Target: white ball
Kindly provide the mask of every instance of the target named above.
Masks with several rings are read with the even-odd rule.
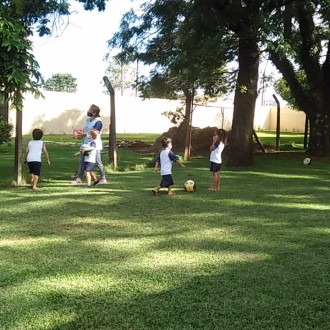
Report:
[[[194,181],[192,180],[187,180],[184,184],[184,188],[186,192],[194,192],[196,189],[196,185]]]
[[[306,158],[303,160],[303,164],[306,165],[310,165],[311,163],[311,159],[310,158]]]

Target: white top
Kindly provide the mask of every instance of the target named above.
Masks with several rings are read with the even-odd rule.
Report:
[[[32,140],[28,142],[28,147],[29,151],[27,157],[27,162],[41,162],[41,157],[43,146],[43,141],[41,140]]]
[[[168,149],[163,149],[165,150],[162,150],[156,160],[157,161],[160,163],[161,169],[161,175],[168,175],[172,173],[172,163],[177,161],[178,159],[179,161],[179,157],[172,152],[172,151]]]
[[[214,142],[215,149],[211,151],[210,157],[210,161],[215,163],[220,164],[222,163],[222,152],[225,146],[223,142],[216,142],[215,144]]]
[[[89,143],[88,132],[93,128],[97,122],[100,122],[101,126],[100,124],[101,128],[103,125],[101,119],[98,117],[93,119],[88,118],[83,129],[84,134],[88,134],[87,135],[83,137],[82,144],[87,144]],[[102,150],[103,148],[101,137],[101,130],[99,130],[100,134],[98,136],[95,141],[96,145],[96,150]]]

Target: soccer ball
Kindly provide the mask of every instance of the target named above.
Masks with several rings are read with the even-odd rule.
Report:
[[[192,180],[187,180],[184,184],[184,188],[186,192],[194,192],[196,189],[196,185],[194,181]]]
[[[310,158],[306,158],[303,160],[303,164],[306,165],[311,165],[311,159]]]

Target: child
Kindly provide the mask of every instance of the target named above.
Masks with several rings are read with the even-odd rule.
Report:
[[[32,134],[33,140],[30,140],[26,148],[24,159],[24,163],[27,163],[29,168],[29,182],[33,190],[38,190],[37,186],[41,171],[41,155],[43,151],[45,155],[47,160],[48,165],[50,165],[50,162],[47,148],[45,143],[41,139],[43,135],[42,130],[38,129],[33,129]]]
[[[172,147],[172,140],[164,136],[161,141],[163,149],[160,153],[156,160],[154,171],[158,174],[158,169],[159,163],[161,168],[161,180],[160,185],[151,190],[156,197],[160,189],[164,187],[168,189],[167,195],[172,197],[173,193],[170,187],[174,184],[172,176],[172,162],[178,163],[182,168],[186,166],[180,161],[178,156],[171,151]]]
[[[89,132],[89,138],[90,140],[88,144],[83,144],[80,150],[80,151],[75,154],[77,156],[83,155],[84,157],[84,169],[86,180],[86,184],[85,188],[91,188],[91,183],[92,177],[94,182],[92,186],[95,186],[99,184],[99,180],[97,180],[95,173],[92,171],[95,165],[96,161],[96,141],[95,141],[98,137],[99,136],[99,132],[95,129],[91,129]]]
[[[209,187],[208,190],[211,191],[216,191],[220,189],[220,170],[222,162],[222,152],[226,144],[227,140],[226,135],[226,131],[223,129],[218,129],[213,136],[213,141],[210,147],[211,154],[210,155],[210,171],[212,171],[213,177],[213,187]]]

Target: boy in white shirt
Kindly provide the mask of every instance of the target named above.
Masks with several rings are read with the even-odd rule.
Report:
[[[93,184],[94,186],[98,184],[99,182],[100,181],[96,179],[96,174],[92,171],[96,163],[96,154],[97,146],[96,141],[99,136],[99,132],[95,129],[91,129],[89,132],[88,136],[90,140],[87,144],[83,144],[80,150],[80,151],[75,154],[77,156],[83,155],[84,157],[84,169],[86,180],[86,184],[85,188],[91,188],[91,181],[93,177],[94,182]]]
[[[33,140],[30,140],[26,148],[24,159],[24,163],[27,163],[29,168],[29,182],[33,190],[38,190],[37,186],[41,171],[41,155],[43,151],[45,155],[47,160],[48,165],[50,165],[50,162],[47,148],[45,142],[42,141],[43,132],[39,129],[33,129],[32,134]]]
[[[152,191],[155,196],[157,196],[160,189],[164,187],[168,189],[167,195],[172,197],[173,193],[171,187],[174,184],[172,176],[172,163],[174,162],[178,163],[182,168],[186,166],[179,160],[179,156],[176,155],[171,151],[172,147],[172,140],[164,136],[161,141],[163,149],[160,153],[156,160],[154,171],[158,174],[158,167],[160,164],[162,178],[159,186],[155,187]]]

